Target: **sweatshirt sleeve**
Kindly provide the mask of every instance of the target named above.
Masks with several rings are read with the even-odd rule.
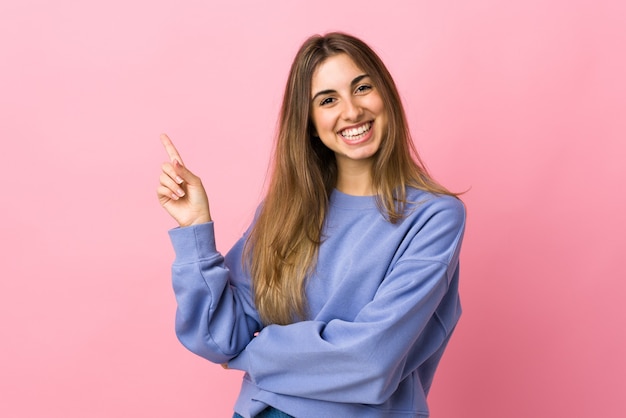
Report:
[[[445,345],[460,313],[456,283],[458,276],[458,257],[465,224],[465,211],[461,202],[438,209],[418,230],[412,238],[409,246],[382,281],[374,298],[361,309],[354,320],[304,321],[284,326],[272,325],[266,327],[252,340],[241,354],[229,362],[229,367],[246,371],[258,387],[269,392],[333,402],[373,404],[383,403],[394,393],[401,381],[437,352]]]
[[[246,283],[240,263],[234,263],[229,266],[222,255],[216,250],[213,222],[170,230],[169,234],[176,256],[172,268],[172,279],[177,305],[175,325],[177,337],[184,346],[196,354],[216,363],[225,363],[242,351],[259,328],[258,316],[250,301],[249,287]],[[233,248],[227,258],[241,259],[243,237]]]

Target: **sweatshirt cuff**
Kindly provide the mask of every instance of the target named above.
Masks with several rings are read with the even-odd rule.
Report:
[[[214,228],[214,224],[212,221],[206,223],[184,227],[178,227],[168,231],[176,256],[174,262],[176,264],[183,264],[196,262],[196,261],[213,257],[217,252],[215,241]]]

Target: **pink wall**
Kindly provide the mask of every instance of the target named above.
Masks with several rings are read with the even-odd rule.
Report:
[[[100,2],[24,0],[0,3],[0,123],[2,135],[0,328],[3,332],[0,359],[0,417],[229,417],[240,375],[210,364],[184,350],[173,334],[174,301],[168,275],[173,254],[165,231],[174,224],[157,204],[155,193],[160,165],[166,158],[157,136],[169,132],[189,165],[202,176],[209,191],[221,249],[226,251],[245,227],[260,196],[278,108],[289,64],[299,44],[311,33],[342,29],[362,37],[378,50],[397,79],[405,101],[416,142],[433,173],[449,187],[468,191],[469,222],[462,259],[464,316],[441,367],[431,397],[432,417],[625,417],[624,390],[626,340],[625,275],[622,266],[626,229],[623,158],[626,151],[626,9],[624,1],[408,1],[402,2],[318,0],[306,7],[295,1],[173,2],[149,0]]]

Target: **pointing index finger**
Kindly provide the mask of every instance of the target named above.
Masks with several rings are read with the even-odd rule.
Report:
[[[183,161],[174,145],[173,144],[170,138],[165,134],[161,134],[160,138],[162,143],[172,162],[176,160],[182,165],[183,165]]]

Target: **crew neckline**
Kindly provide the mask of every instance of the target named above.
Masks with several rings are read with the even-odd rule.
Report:
[[[337,189],[333,189],[330,196],[330,205],[337,207],[348,209],[377,209],[376,200],[376,195],[362,196],[350,195],[342,192]]]

